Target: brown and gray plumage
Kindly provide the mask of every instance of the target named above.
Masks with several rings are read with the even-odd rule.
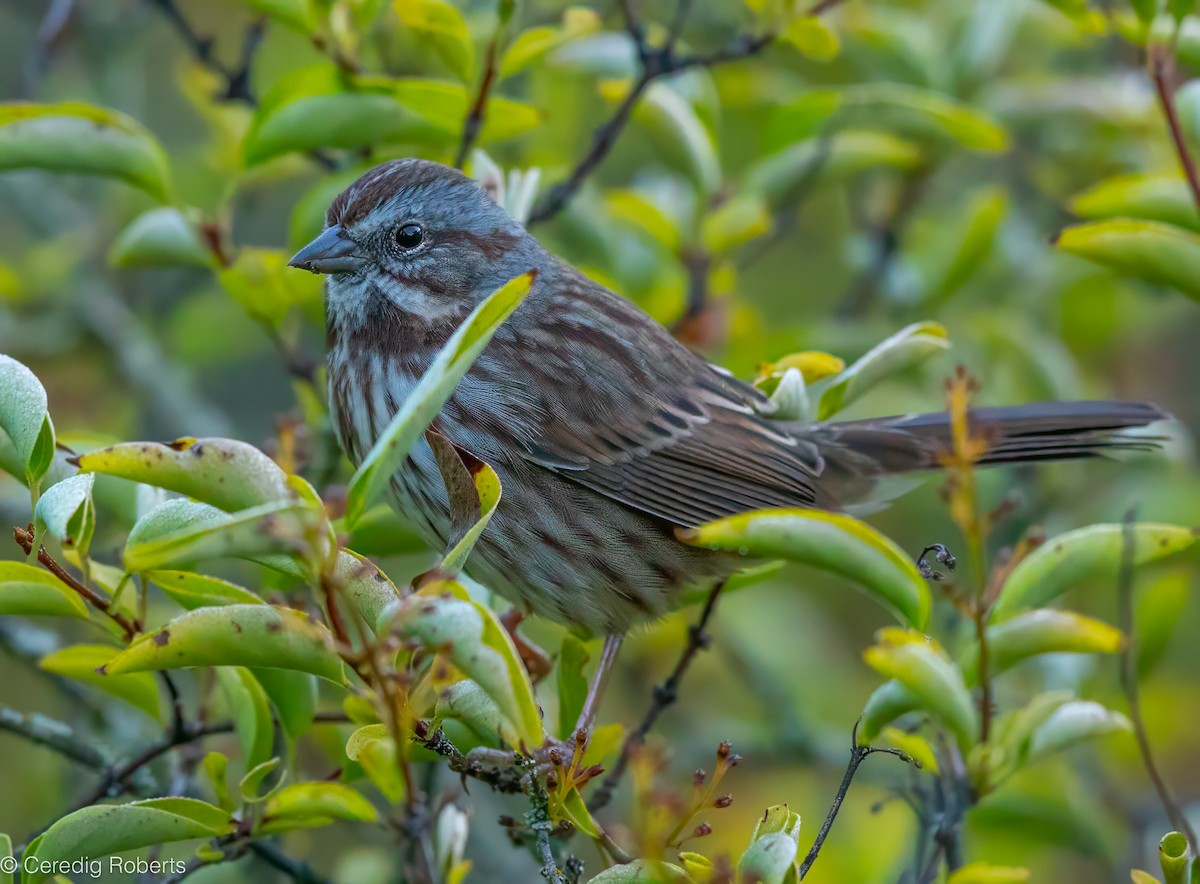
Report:
[[[638,307],[599,285],[548,252],[469,178],[437,163],[401,159],[369,171],[332,203],[325,232],[292,260],[295,266],[327,274],[328,378],[340,439],[352,461],[360,462],[447,339],[479,301],[519,273],[538,271],[532,293],[495,336],[437,417],[434,429],[462,451],[492,465],[503,483],[503,500],[470,558],[469,572],[532,613],[616,634],[667,611],[681,586],[728,574],[738,560],[688,546],[676,539],[675,529],[758,508],[807,506],[837,509],[862,500],[880,476],[936,468],[949,443],[948,416],[930,414],[841,423],[806,424],[772,421],[759,415],[763,395],[692,353]],[[972,425],[992,442],[986,465],[1090,457],[1137,442],[1118,433],[1165,417],[1152,405],[1122,402],[1071,402],[975,410]],[[451,506],[432,449],[423,439],[390,484],[394,503],[437,548],[452,534]]]

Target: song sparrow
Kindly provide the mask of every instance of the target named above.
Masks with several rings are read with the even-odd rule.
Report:
[[[674,529],[757,508],[806,506],[836,509],[864,499],[880,476],[936,468],[950,437],[945,413],[819,424],[772,421],[758,415],[762,394],[691,352],[644,312],[549,253],[471,179],[438,163],[408,159],[383,164],[365,174],[332,202],[323,233],[294,257],[291,265],[326,275],[329,388],[341,442],[353,462],[360,462],[447,339],[478,302],[510,279],[535,268],[534,290],[492,340],[437,417],[434,429],[459,449],[493,466],[503,483],[503,500],[469,560],[468,571],[525,610],[613,635],[666,611],[681,586],[727,574],[739,566],[737,558],[691,547],[677,540]],[[1154,405],[1120,402],[1070,402],[974,410],[971,419],[992,443],[983,464],[1078,458],[1138,443],[1115,432],[1165,417]],[[423,439],[390,483],[395,504],[435,546],[443,547],[452,529],[449,499],[431,446]]]

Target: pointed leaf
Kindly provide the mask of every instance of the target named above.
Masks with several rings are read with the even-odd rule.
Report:
[[[537,276],[534,270],[514,279],[483,300],[449,339],[362,462],[351,481],[346,502],[346,521],[351,527],[386,486],[395,472],[499,327],[524,300]]]
[[[378,817],[376,810],[361,794],[344,784],[332,782],[309,782],[288,785],[274,793],[263,805],[263,816],[256,833],[262,835],[299,829],[325,826],[337,820],[364,822],[375,822]]]
[[[991,614],[993,620],[1001,621],[1024,609],[1044,605],[1056,598],[1075,583],[1107,581],[1114,586],[1123,553],[1125,527],[1120,524],[1097,524],[1065,533],[1047,541],[1019,563],[1006,580]],[[1142,565],[1192,547],[1195,537],[1192,529],[1159,523],[1137,523],[1130,527],[1133,534],[1133,565]]]
[[[738,551],[744,555],[785,559],[804,563],[855,581],[880,602],[884,603],[904,621],[922,629],[928,618],[931,602],[929,589],[913,563],[894,543],[869,526],[849,516],[812,509],[797,508],[756,511],[725,518],[693,529],[678,529],[677,534],[685,542],[705,548]]]
[[[309,673],[277,668],[252,668],[251,672],[256,680],[261,684],[277,713],[280,724],[288,738],[294,741],[312,729],[317,709],[318,689],[315,677]]]
[[[54,172],[87,174],[117,178],[143,190],[160,201],[169,200],[168,165],[165,152],[156,139],[135,120],[113,110],[75,102],[50,105],[15,103],[0,105],[0,169],[36,168]]]
[[[1102,181],[1074,197],[1069,204],[1070,211],[1085,219],[1103,219],[1120,218],[1156,221],[1200,232],[1200,216],[1185,179],[1176,175],[1151,175],[1135,174],[1119,176]]]
[[[921,707],[940,719],[954,734],[961,750],[965,752],[974,744],[977,737],[977,724],[973,702],[960,673],[941,648],[921,634],[890,627],[879,630],[876,636],[877,644],[864,652],[864,658],[869,665],[884,676],[898,681],[920,699]]]
[[[249,770],[272,758],[274,741],[274,727],[268,699],[263,688],[247,669],[231,666],[218,666],[215,671],[225,697],[245,758],[245,769]]]
[[[1071,701],[1060,706],[1035,730],[1029,743],[1028,762],[1033,763],[1083,740],[1123,731],[1132,731],[1132,725],[1124,715],[1107,709],[1099,704],[1091,701]]]
[[[1080,225],[1063,230],[1055,243],[1058,249],[1078,256],[1110,269],[1118,274],[1173,288],[1195,300],[1200,300],[1200,234],[1161,222],[1117,219]]]
[[[271,667],[308,672],[339,684],[345,683],[342,662],[333,649],[333,640],[325,626],[310,620],[304,613],[289,608],[259,605],[232,605],[223,607],[205,607],[183,614],[158,630],[139,637],[104,668],[110,674],[201,666],[224,666]]]
[[[879,738],[888,724],[903,715],[920,708],[922,704],[921,698],[899,681],[891,680],[885,682],[870,695],[865,706],[858,730],[858,741],[860,745],[867,745]]]
[[[1051,653],[1099,653],[1112,654],[1120,651],[1124,643],[1123,635],[1119,630],[1101,621],[1068,611],[1046,608],[1026,612],[1004,622],[987,628],[988,670],[990,676],[994,676],[1033,656]],[[960,664],[967,684],[973,687],[978,677],[978,644],[972,644],[963,654]]]
[[[462,82],[471,82],[474,63],[474,45],[464,17],[456,7],[445,0],[393,0],[393,7],[403,27],[415,31],[421,45],[429,47]]]
[[[287,475],[268,457],[255,447],[241,441],[215,438],[182,438],[168,444],[149,442],[129,442],[95,450],[78,457],[80,471],[104,473],[170,490],[230,512],[268,503],[295,500],[296,494],[287,482]]]
[[[820,388],[818,420],[826,420],[847,406],[884,379],[923,361],[949,348],[950,342],[945,327],[935,322],[923,322],[910,325],[883,341],[839,374],[823,383]]]
[[[167,570],[147,571],[144,576],[163,590],[165,594],[182,607],[190,611],[201,607],[238,604],[267,604],[263,600],[245,588],[218,578],[187,571]]]
[[[101,857],[136,849],[170,842],[223,836],[234,832],[235,822],[228,813],[208,803],[190,798],[175,797],[151,799],[124,804],[91,806],[73,812],[55,822],[47,831],[30,843],[26,854],[44,861],[72,861],[82,857]],[[25,881],[39,881],[45,879],[41,873],[26,874]]]

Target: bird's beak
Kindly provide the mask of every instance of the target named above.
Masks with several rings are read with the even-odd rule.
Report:
[[[319,236],[294,255],[289,262],[289,266],[310,271],[317,274],[332,274],[353,273],[362,268],[366,259],[357,253],[357,244],[344,234],[339,224],[325,229]]]

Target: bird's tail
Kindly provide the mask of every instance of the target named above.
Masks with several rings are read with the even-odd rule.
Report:
[[[970,435],[986,442],[986,450],[976,462],[980,465],[1007,464],[1103,457],[1115,452],[1153,450],[1161,438],[1122,432],[1169,418],[1168,414],[1152,404],[1114,401],[1040,402],[1018,406],[971,409],[967,415]],[[950,414],[944,412],[825,424],[810,435],[827,465],[822,478],[832,484],[836,498],[843,504],[867,497],[874,482],[864,483],[862,479],[942,468],[953,446]]]

